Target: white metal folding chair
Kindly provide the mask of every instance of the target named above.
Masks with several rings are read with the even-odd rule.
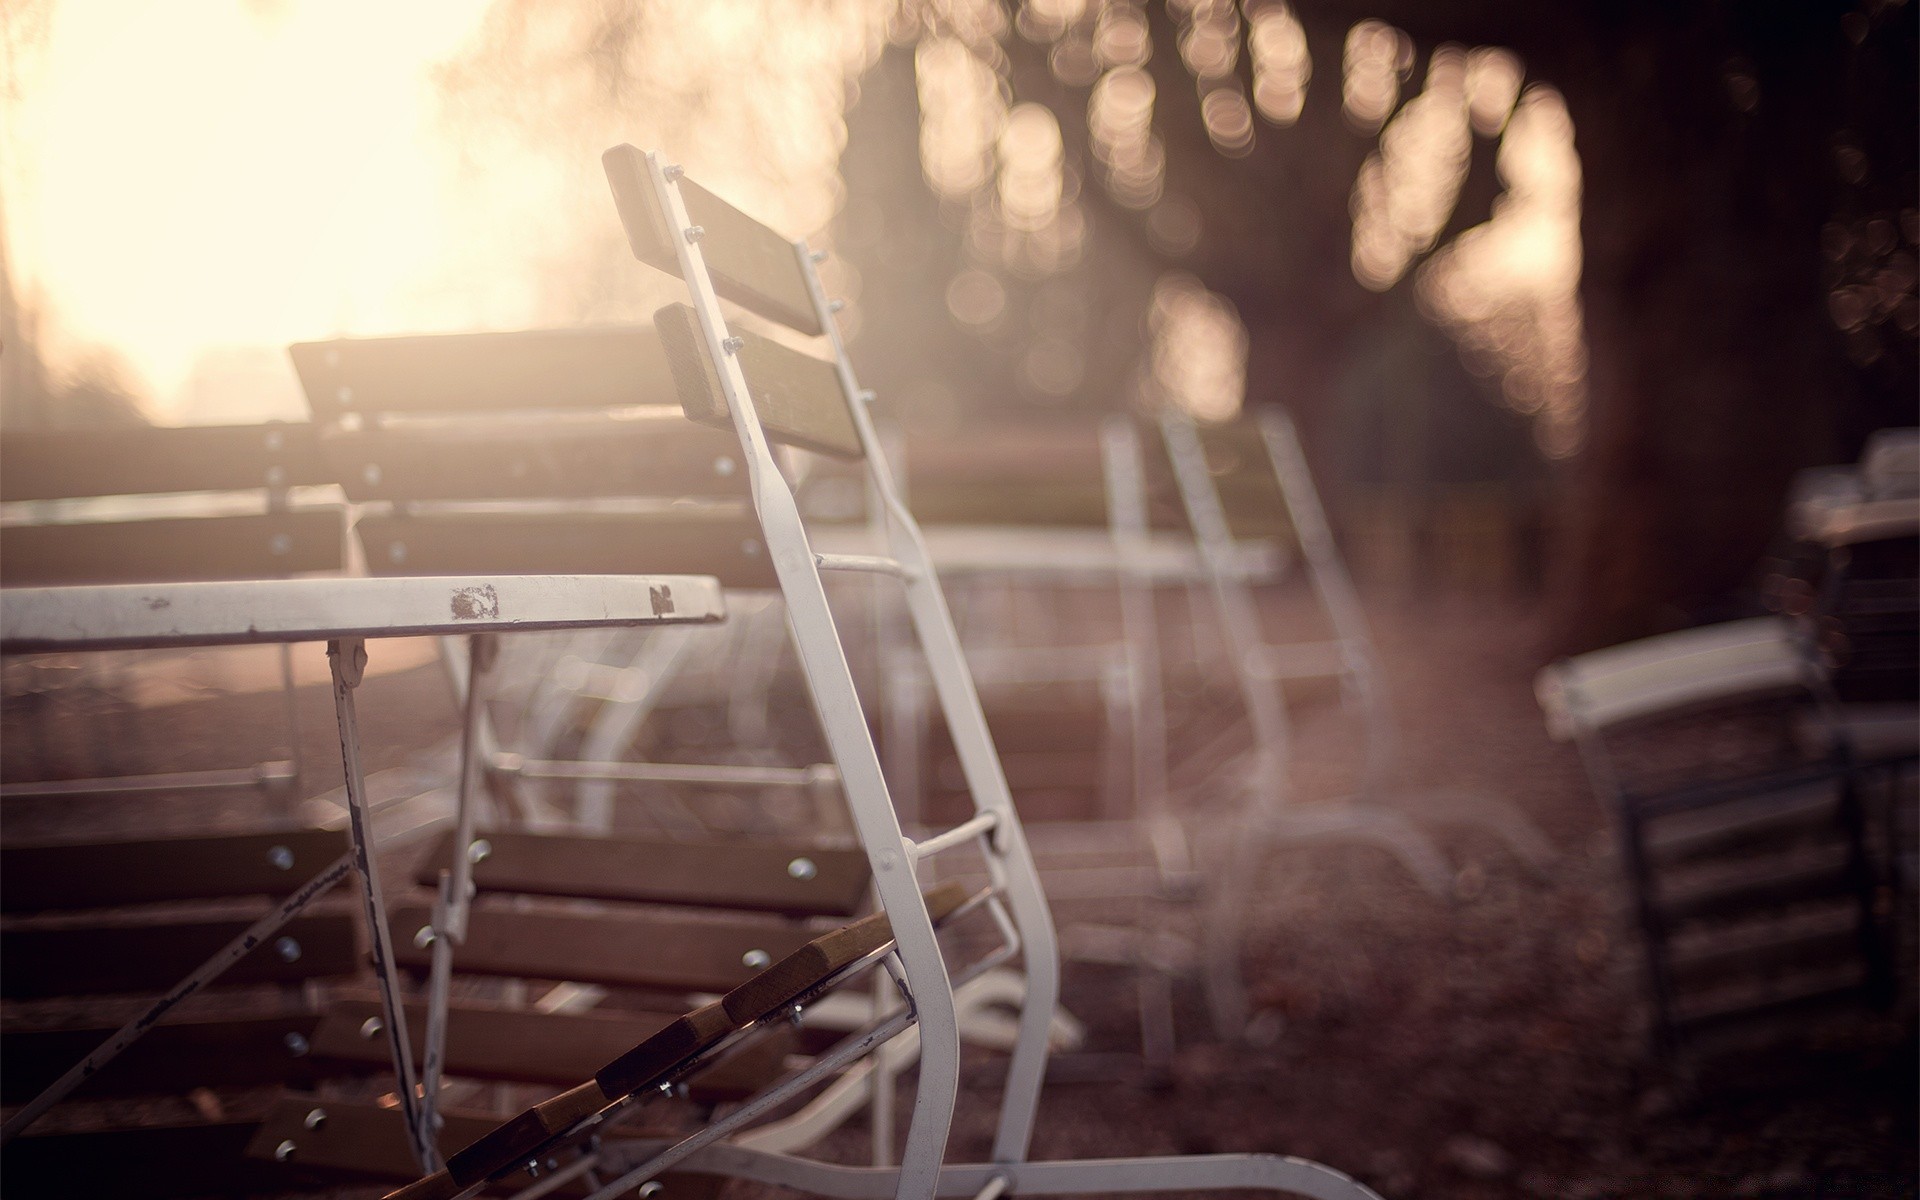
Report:
[[[685,179],[678,168],[622,145],[604,160],[634,255],[685,279],[695,303],[658,314],[690,416],[732,428],[740,440],[756,512],[786,601],[796,650],[845,787],[858,836],[870,859],[881,905],[891,922],[897,978],[920,1037],[918,1088],[899,1167],[848,1168],[714,1144],[766,1109],[754,1104],[638,1164],[595,1194],[611,1197],[673,1164],[719,1170],[834,1195],[997,1195],[1151,1191],[1177,1188],[1254,1187],[1328,1197],[1365,1196],[1367,1190],[1326,1167],[1253,1154],[1048,1163],[1027,1162],[1058,988],[1057,944],[1041,885],[923,541],[891,484],[869,416],[806,246],[785,240]],[[972,794],[976,815],[953,828],[914,842],[901,831],[822,583],[823,571],[862,572],[899,580]],[[1017,953],[1025,963],[1027,982],[990,1162],[960,1166],[942,1163],[957,1093],[960,1044],[951,977],[915,876],[916,863],[968,844],[983,854],[994,889],[987,903],[1004,937],[1002,949],[960,975],[961,980]],[[886,555],[815,552],[771,446],[779,440],[861,463],[884,506],[889,536]],[[825,337],[833,357],[826,363],[729,324],[720,295],[801,332]]]
[[[1367,621],[1329,528],[1292,422],[1281,409],[1265,408],[1239,431],[1239,458],[1223,474],[1268,472],[1277,491],[1283,519],[1299,549],[1298,557],[1333,636],[1324,642],[1273,643],[1264,631],[1253,591],[1256,582],[1234,559],[1236,536],[1223,495],[1222,474],[1210,463],[1204,430],[1189,414],[1172,405],[1161,405],[1156,419],[1180,501],[1197,542],[1210,598],[1254,743],[1236,781],[1243,801],[1224,832],[1233,846],[1215,880],[1210,916],[1209,997],[1222,1034],[1242,1030],[1249,1015],[1238,960],[1243,916],[1265,843],[1328,839],[1373,844],[1387,851],[1428,891],[1443,898],[1452,892],[1452,871],[1429,838],[1395,808],[1383,806],[1399,742]],[[1293,729],[1283,685],[1286,680],[1318,677],[1335,678],[1361,708],[1366,738],[1365,768],[1358,795],[1336,802],[1302,806],[1293,802]],[[1539,871],[1554,856],[1550,845],[1529,819],[1510,805],[1447,793],[1421,793],[1410,805],[1426,820],[1462,820],[1484,826],[1502,839],[1524,863]]]

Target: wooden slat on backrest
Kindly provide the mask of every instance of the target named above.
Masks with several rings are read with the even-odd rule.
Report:
[[[1109,520],[1097,423],[1091,421],[999,422],[993,429],[950,436],[915,433],[906,438],[904,473],[909,504],[920,524],[1011,525],[1106,528]]]
[[[7,968],[0,976],[0,994],[14,999],[70,995],[160,991],[176,983],[249,927],[251,920],[198,920],[167,923],[123,922],[17,928],[0,931],[0,958]],[[359,965],[353,919],[345,913],[298,916],[220,976],[223,984],[286,982],[353,973]]]
[[[769,439],[841,458],[856,459],[865,454],[834,365],[748,331],[734,330],[740,344],[737,354],[754,408]],[[686,305],[670,305],[656,312],[655,323],[667,355],[683,409],[695,421],[722,428],[732,428],[727,402],[693,310]]]
[[[684,177],[678,185],[691,222],[704,232],[699,244],[716,292],[722,297],[807,335],[823,334],[801,262],[803,248]],[[642,152],[628,144],[604,152],[603,162],[632,252],[638,260],[678,276],[680,270],[673,238],[682,235],[670,230],[658,203]]]
[[[796,841],[670,841],[620,836],[588,836],[492,831],[481,834],[490,847],[489,855],[474,867],[473,882],[482,891],[513,892],[764,911],[796,916],[848,916],[865,900],[869,874],[865,853],[856,848],[828,848]],[[418,881],[431,886],[449,855],[451,835],[422,861]]]
[[[671,403],[671,383],[656,339],[644,328],[624,327],[601,329],[567,329],[340,340],[294,344],[289,350],[315,418],[329,423],[349,414],[377,416],[390,413],[437,414],[549,409],[608,409]]]
[[[746,512],[693,508],[636,513],[527,511],[374,513],[361,517],[354,527],[364,547],[368,572],[375,575],[556,574],[684,574],[716,576],[725,587],[769,589],[778,585],[756,521]]]
[[[445,500],[622,497],[746,497],[746,475],[733,434],[695,425],[676,407],[661,407],[638,413],[578,419],[486,420],[401,424],[330,434],[322,450],[336,478],[352,500],[439,501]]]
[[[303,829],[278,832],[151,840],[8,846],[0,849],[0,911],[15,912],[63,908],[105,907],[205,898],[290,894],[348,851],[345,831]]]
[[[347,1073],[348,1064],[327,1064],[307,1053],[322,1019],[312,1013],[254,1017],[231,1016],[157,1025],[82,1084],[77,1094],[82,1097],[153,1095],[182,1095],[197,1087],[241,1087],[307,1083],[322,1072]],[[31,1030],[9,1029],[0,1039],[0,1060],[6,1064],[0,1075],[0,1103],[13,1105],[27,1102],[116,1033],[117,1025]],[[385,1042],[378,1043],[384,1057]]]
[[[327,483],[326,471],[318,456],[314,430],[306,424],[269,423],[249,426],[139,427],[75,430],[9,430],[0,434],[0,500],[13,501],[192,492],[237,491]]]
[[[186,582],[274,577],[339,569],[344,561],[345,511],[332,506],[236,515],[9,525],[0,530],[0,586]]]
[[[1208,465],[1209,473],[1232,532],[1237,539],[1293,538],[1279,481],[1257,425],[1250,419],[1216,425],[1198,424],[1194,427]],[[1156,524],[1169,519],[1186,528],[1184,511],[1164,441],[1155,429],[1143,439],[1145,483],[1150,511]]]
[[[588,914],[548,910],[524,911],[481,905],[471,913],[467,939],[456,954],[456,967],[467,972],[682,992],[725,992],[755,974],[747,959],[756,952],[777,960],[809,941],[810,932],[802,926],[775,920],[738,917],[702,919],[682,913],[663,914],[657,911]],[[411,969],[426,970],[431,955],[413,943],[417,931],[430,922],[430,909],[421,905],[401,905],[392,910],[391,924],[397,962]]]

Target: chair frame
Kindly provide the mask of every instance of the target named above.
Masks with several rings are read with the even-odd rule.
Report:
[[[805,242],[787,242],[683,180],[682,169],[623,145],[602,156],[635,256],[678,274],[690,289],[701,349],[742,447],[752,498],[788,609],[791,632],[814,703],[840,772],[858,836],[870,859],[880,906],[891,919],[901,987],[909,1006],[889,1021],[916,1020],[920,1039],[918,1087],[900,1166],[880,1168],[860,1187],[797,1158],[714,1150],[741,1171],[763,1162],[810,1175],[807,1186],[831,1195],[892,1194],[901,1197],[1063,1191],[1141,1191],[1183,1186],[1260,1186],[1324,1197],[1369,1196],[1367,1189],[1326,1167],[1272,1156],[1244,1155],[1130,1159],[1115,1163],[1029,1163],[1028,1158],[1059,989],[1059,950],[1051,914],[923,538],[896,490],[828,301]],[[818,327],[825,335],[856,442],[853,449],[880,504],[887,534],[886,556],[815,553],[739,360],[744,342],[729,329],[703,245],[715,230],[742,238],[721,253],[740,256],[763,234],[792,255]],[[899,580],[977,815],[954,828],[914,842],[901,829],[822,581],[827,569],[860,572]],[[916,862],[966,843],[982,852],[994,892],[986,902],[1006,941],[1003,951],[1023,957],[1028,984],[1001,1098],[990,1163],[970,1167],[943,1163],[957,1097],[960,1043],[952,981],[915,876]],[[706,1146],[765,1110],[758,1101],[686,1142],[657,1155],[593,1194],[611,1198],[677,1161],[699,1158]],[[880,1039],[850,1038],[849,1059]],[[793,1093],[783,1085],[764,1098],[767,1107]],[[737,276],[720,280],[739,299]],[[699,224],[689,214],[690,203],[703,209]]]

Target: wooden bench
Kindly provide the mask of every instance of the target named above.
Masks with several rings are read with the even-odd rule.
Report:
[[[329,1069],[310,1054],[320,1021],[311,985],[348,979],[363,969],[364,955],[351,909],[328,906],[283,919],[283,914],[348,875],[348,838],[343,831],[291,829],[132,841],[14,844],[0,851],[0,954],[6,1019],[0,1049],[5,1068],[0,1101],[9,1107],[6,1184],[9,1195],[70,1194],[88,1174],[73,1175],[73,1158],[118,1162],[126,1180],[243,1137],[233,1119],[202,1119],[163,1130],[125,1125],[125,1097],[203,1098],[203,1109],[257,1121],[264,1088],[310,1083]],[[57,1124],[92,1127],[89,1132],[13,1134],[50,1109]],[[204,1164],[173,1182],[184,1187],[215,1174]]]
[[[0,497],[9,507],[0,566],[0,587],[261,579],[340,571],[344,564],[345,508],[304,490],[330,482],[311,426],[274,423],[267,425],[21,430],[0,432]],[[288,757],[241,767],[91,779],[9,780],[0,790],[3,795],[77,795],[221,788],[266,788],[286,799],[299,790],[299,736],[291,705],[291,669],[283,651],[281,665],[288,701]],[[61,699],[55,693],[31,693],[22,700],[46,709]]]

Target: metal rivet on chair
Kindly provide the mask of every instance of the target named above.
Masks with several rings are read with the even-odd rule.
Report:
[[[729,336],[722,341],[722,350],[728,354],[737,354],[744,346],[743,340],[736,336]]]
[[[703,227],[698,225],[693,225],[685,229],[684,234],[686,241],[690,244],[696,243],[703,238],[705,232]]]
[[[641,1199],[662,1195],[665,1191],[665,1185],[657,1181],[650,1181],[641,1185],[635,1194]]]
[[[310,1046],[308,1039],[301,1033],[294,1031],[286,1034],[283,1041],[286,1048],[293,1057],[303,1057],[309,1052]]]
[[[736,465],[733,459],[727,456],[721,456],[714,461],[714,471],[721,477],[730,477],[736,469]]]
[[[435,931],[431,925],[421,926],[414,936],[413,943],[418,949],[428,949],[436,939]]]
[[[814,861],[806,857],[797,857],[788,863],[787,872],[793,878],[799,880],[810,880],[816,877],[818,869]]]
[[[767,967],[771,962],[771,955],[763,949],[751,949],[744,954],[742,958],[743,965],[752,970],[757,970]]]
[[[324,1109],[316,1107],[308,1112],[305,1117],[303,1123],[308,1130],[317,1130],[323,1127],[328,1119],[328,1115]]]
[[[477,865],[485,861],[491,856],[493,849],[490,842],[486,839],[477,839],[469,844],[468,855],[470,863]]]
[[[289,1139],[279,1143],[274,1150],[273,1155],[276,1161],[285,1162],[293,1156],[297,1148],[295,1143]]]
[[[741,550],[744,555],[748,557],[757,557],[760,552],[760,545],[756,540],[748,539],[743,542],[741,546]]]
[[[266,856],[268,862],[277,869],[283,871],[291,870],[296,859],[290,848],[284,845],[276,844],[269,849]]]
[[[397,564],[405,562],[408,554],[405,542],[395,541],[389,545],[388,556],[390,561]]]
[[[530,1159],[525,1163],[523,1168],[530,1178],[538,1178],[541,1171],[541,1162],[537,1159]]]
[[[370,1017],[362,1023],[359,1031],[362,1038],[370,1040],[378,1036],[383,1031],[384,1025],[379,1017]]]
[[[286,484],[286,472],[283,466],[273,465],[267,468],[266,475],[266,482],[269,487],[280,487]],[[278,448],[274,443],[277,439],[277,435],[273,435],[269,440],[269,449]]]
[[[271,555],[284,556],[291,552],[292,542],[290,535],[282,532],[272,534],[268,544]]]
[[[367,463],[363,468],[362,473],[365,483],[374,487],[380,483],[382,476],[382,471],[378,463]]]
[[[289,936],[282,936],[275,941],[274,946],[275,951],[282,960],[289,963],[297,961],[302,956],[302,948],[297,940]]]
[[[846,300],[837,298],[830,301],[828,306],[830,311],[836,313],[843,311],[846,306]]]

